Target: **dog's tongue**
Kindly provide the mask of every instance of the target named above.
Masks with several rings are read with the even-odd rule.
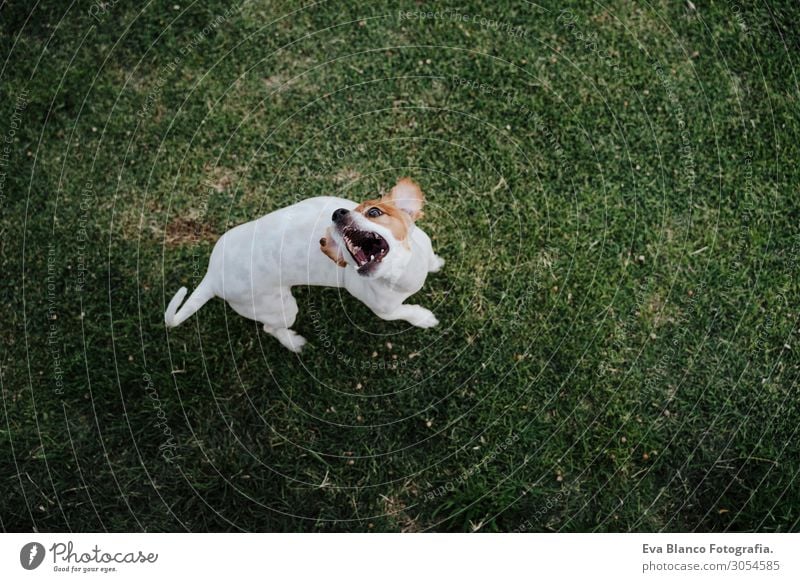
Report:
[[[363,249],[359,249],[355,255],[355,257],[360,266],[361,266],[368,261],[367,260],[366,254]]]

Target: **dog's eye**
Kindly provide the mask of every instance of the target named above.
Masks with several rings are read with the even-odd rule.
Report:
[[[381,210],[376,207],[372,207],[374,208],[370,208],[367,212],[367,216],[371,218],[376,218],[382,215],[383,213]]]

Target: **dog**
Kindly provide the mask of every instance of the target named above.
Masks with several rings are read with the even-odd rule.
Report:
[[[316,197],[305,200],[229,230],[217,242],[212,252],[205,277],[184,304],[187,288],[180,288],[169,303],[165,313],[165,323],[169,329],[180,325],[213,297],[221,297],[239,314],[263,324],[263,329],[291,351],[300,352],[307,340],[291,329],[299,311],[290,288],[302,285],[326,286],[344,288],[384,320],[403,320],[416,327],[431,328],[439,323],[431,311],[419,305],[403,303],[422,288],[428,274],[439,271],[445,262],[433,252],[431,240],[415,223],[423,216],[424,195],[419,186],[409,178],[402,178],[387,194],[360,204],[338,197]]]

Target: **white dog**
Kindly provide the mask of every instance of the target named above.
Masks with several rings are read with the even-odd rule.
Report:
[[[299,352],[307,340],[290,329],[299,310],[291,291],[292,286],[311,285],[343,287],[384,320],[404,320],[417,327],[430,328],[439,323],[432,312],[418,305],[408,305],[403,302],[422,288],[429,272],[437,272],[445,262],[433,252],[430,238],[414,224],[421,215],[425,196],[412,180],[404,178],[380,199],[366,201],[359,205],[351,201],[333,197],[311,198],[231,229],[220,238],[213,249],[206,275],[183,306],[179,308],[187,292],[185,287],[181,288],[170,301],[165,314],[167,327],[180,325],[213,297],[222,297],[238,314],[262,323],[265,331],[274,336],[289,350]]]

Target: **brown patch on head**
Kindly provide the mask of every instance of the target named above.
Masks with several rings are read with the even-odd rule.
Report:
[[[347,264],[338,246],[330,235],[329,228],[325,236],[321,238],[319,242],[320,246],[320,250],[340,267],[346,267]]]
[[[424,202],[424,195],[418,185],[408,178],[402,178],[392,189],[391,191],[380,198],[366,201],[357,206],[353,211],[359,213],[369,220],[388,229],[398,241],[405,241],[409,231],[415,220],[422,217],[422,206]],[[380,211],[380,216],[370,216],[370,211],[374,208]]]
[[[370,200],[364,202],[354,209],[354,212],[360,213],[367,219],[388,229],[398,241],[403,241],[407,238],[409,229],[412,223],[410,217],[392,203],[385,201],[383,198]],[[376,217],[369,216],[369,211],[374,208],[378,209],[381,214]]]

